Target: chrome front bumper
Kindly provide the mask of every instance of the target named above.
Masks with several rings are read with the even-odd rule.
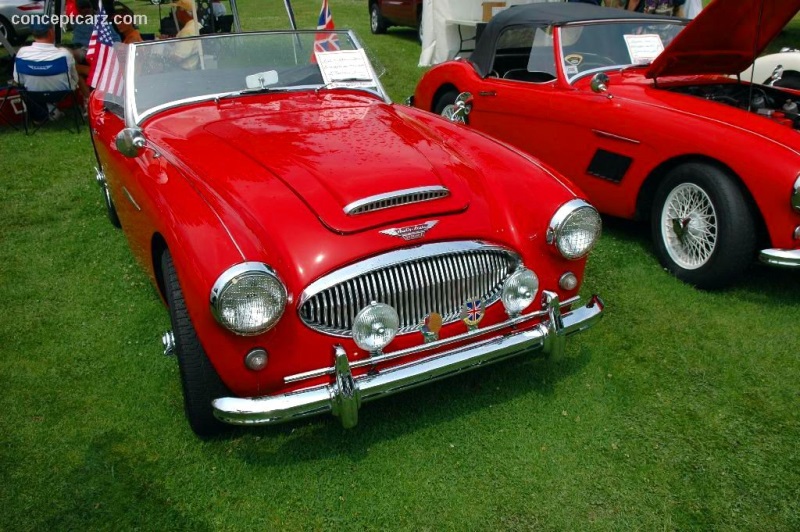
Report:
[[[335,367],[320,374],[332,373],[335,377],[333,383],[280,395],[251,398],[223,397],[213,401],[214,415],[223,422],[240,425],[274,424],[330,411],[339,418],[345,428],[356,426],[361,403],[408,389],[490,363],[528,352],[543,352],[555,358],[563,354],[566,337],[590,328],[602,317],[604,305],[599,296],[593,296],[585,306],[562,313],[560,299],[553,293],[545,291],[543,310],[533,315],[545,315],[544,319],[532,328],[492,337],[418,360],[356,377],[352,376],[351,365],[343,348],[337,345],[334,350]],[[524,321],[524,316],[499,325],[514,325]],[[442,346],[452,342],[453,338],[440,341]],[[352,363],[355,368],[365,364]],[[390,358],[391,354],[384,355],[384,360]]]
[[[772,266],[792,268],[800,268],[800,250],[767,249],[760,251],[759,259],[760,261]]]

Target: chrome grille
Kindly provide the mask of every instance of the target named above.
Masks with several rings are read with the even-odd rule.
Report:
[[[506,249],[477,242],[457,242],[453,243],[429,244],[415,248],[393,252],[344,268],[313,283],[301,296],[299,311],[301,319],[312,328],[335,336],[349,336],[356,313],[373,301],[389,304],[397,310],[400,320],[400,334],[419,330],[426,315],[434,311],[440,313],[445,324],[460,319],[461,307],[469,299],[481,297],[486,306],[498,300],[504,282],[520,263],[517,255]]]
[[[349,215],[356,215],[403,205],[433,200],[445,197],[449,195],[449,189],[439,186],[430,186],[402,190],[373,196],[356,201],[347,205],[344,209],[345,213]]]

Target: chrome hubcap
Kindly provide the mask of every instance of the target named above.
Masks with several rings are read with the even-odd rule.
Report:
[[[673,189],[667,197],[661,215],[661,233],[667,251],[671,259],[680,267],[689,270],[700,268],[709,260],[715,249],[718,237],[717,228],[717,216],[710,198],[703,189],[693,183],[684,183]]]
[[[373,8],[371,19],[372,30],[377,32],[378,26],[378,14],[377,9]]]

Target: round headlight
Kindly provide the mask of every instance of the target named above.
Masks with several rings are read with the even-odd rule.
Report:
[[[352,329],[354,341],[360,348],[370,352],[380,351],[393,340],[399,329],[399,317],[395,309],[387,304],[373,302],[364,308],[356,315]]]
[[[798,176],[795,182],[793,187],[793,191],[791,199],[791,204],[794,209],[800,212],[800,176]]]
[[[513,273],[506,281],[503,286],[501,300],[509,316],[514,317],[518,315],[524,310],[533,302],[538,291],[539,285],[538,279],[535,273],[528,269],[522,268]]]
[[[596,209],[582,200],[576,199],[568,202],[558,209],[550,223],[547,236],[548,242],[555,245],[563,256],[568,259],[578,259],[584,257],[594,246],[601,232],[601,218]]]
[[[262,263],[254,262],[247,262],[229,268],[218,278],[212,289],[210,299],[212,312],[219,323],[224,327],[237,334],[247,336],[261,334],[275,325],[282,315],[287,301],[287,292],[285,286],[272,269]]]

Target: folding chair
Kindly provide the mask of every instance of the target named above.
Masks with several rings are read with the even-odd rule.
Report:
[[[80,132],[80,125],[83,121],[80,106],[80,101],[70,78],[68,64],[66,57],[62,57],[51,61],[29,61],[16,56],[15,63],[19,93],[26,107],[24,126],[26,134],[32,134],[50,120],[50,105],[57,107],[62,104],[67,104],[66,113],[73,113],[76,132]],[[31,86],[45,87],[49,90],[31,90]],[[32,122],[33,128],[32,133],[29,128]],[[38,82],[31,78],[40,78]]]

